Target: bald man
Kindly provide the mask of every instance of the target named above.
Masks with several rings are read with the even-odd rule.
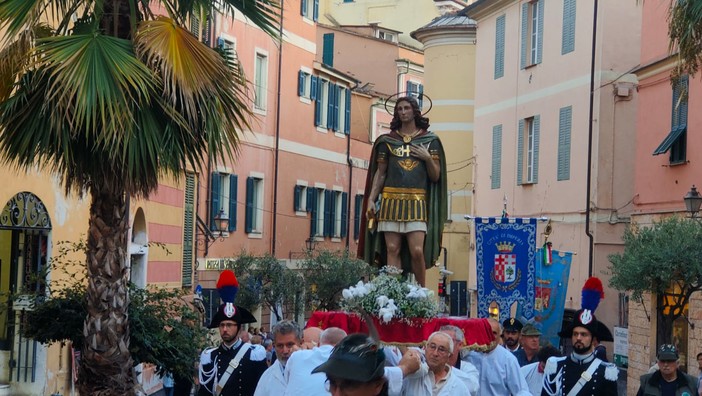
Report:
[[[303,341],[301,345],[301,349],[311,349],[320,345],[320,338],[323,330],[318,327],[309,327],[303,330]]]

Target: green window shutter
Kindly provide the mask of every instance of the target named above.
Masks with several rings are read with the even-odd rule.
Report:
[[[506,16],[502,15],[496,19],[495,57],[494,72],[494,79],[500,78],[504,76],[504,68],[505,46],[505,24]]]
[[[318,215],[318,188],[312,188],[308,190],[308,207],[310,208],[311,216],[310,236],[313,237],[317,235]]]
[[[348,207],[348,193],[342,191],[341,198],[342,201],[341,206],[341,227],[340,234],[341,238],[345,238],[347,236],[348,222],[348,214],[349,216]]]
[[[333,129],[338,132],[341,127],[339,122],[340,120],[339,106],[341,100],[346,99],[341,97],[341,87],[338,85],[334,85],[334,120],[334,124]]]
[[[216,223],[214,219],[221,209],[220,205],[221,183],[221,177],[219,173],[215,172],[211,173],[210,194],[210,223],[209,221],[210,230],[217,231],[217,227]]]
[[[517,152],[517,185],[521,185],[523,178],[523,165],[524,143],[524,131],[525,123],[524,119],[520,119],[519,121],[517,135],[518,133]]]
[[[540,116],[536,115],[533,119],[534,131],[534,139],[533,162],[533,183],[538,183],[539,159],[540,125]]]
[[[358,240],[360,236],[360,225],[362,210],[363,194],[356,194],[354,202],[354,239]]]
[[[305,79],[305,73],[301,70],[299,71],[298,72],[298,96],[302,97],[303,95],[304,97]]]
[[[307,2],[311,0],[301,0],[301,4],[300,13],[302,16],[306,16]]]
[[[330,190],[324,190],[324,236],[330,237],[333,236],[334,225],[335,219],[335,210],[336,206],[334,200],[334,191]]]
[[[316,193],[316,189],[314,188],[307,188],[307,202],[306,211],[308,212],[312,212],[313,208],[316,206],[311,203],[315,202]]]
[[[323,49],[322,60],[323,64],[328,66],[333,67],[334,50],[334,33],[325,33],[323,36]]]
[[[420,109],[424,108],[423,107],[423,84],[419,84],[418,87],[418,104]]]
[[[230,185],[229,186],[229,216],[228,231],[232,232],[236,230],[237,218],[237,206],[238,184],[238,179],[237,175],[230,175],[229,178]]]
[[[317,98],[317,91],[318,77],[312,75],[310,78],[310,99],[312,100],[316,100]]]
[[[246,199],[245,222],[245,232],[250,234],[253,230],[253,212],[255,208],[254,198],[254,194],[255,180],[253,177],[247,177],[246,184]]]
[[[571,131],[572,127],[572,106],[568,106],[560,109],[559,114],[559,126],[557,170],[557,181],[570,180]]]
[[[351,90],[346,88],[345,93],[345,116],[343,129],[345,134],[349,135],[350,134],[351,102]]]
[[[319,0],[314,0],[313,7],[313,21],[318,21],[319,11]]]
[[[528,65],[527,58],[528,54],[527,47],[528,37],[529,3],[523,3],[522,6],[521,36],[521,51],[520,68],[523,69]]]
[[[182,287],[188,287],[192,286],[193,267],[193,245],[195,221],[195,214],[194,210],[195,200],[195,175],[191,173],[186,173],[185,182],[184,222],[182,256],[182,274],[181,279]]]
[[[537,56],[536,63],[539,64],[542,62],[543,43],[544,25],[544,6],[545,0],[538,0],[537,5],[538,3],[538,27],[537,50]]]
[[[302,199],[301,195],[303,190],[303,186],[297,185],[295,186],[294,187],[294,202],[293,200],[294,206],[294,211],[301,211],[301,203]]]
[[[322,91],[323,87],[322,80],[316,77],[315,112],[315,126],[320,126],[322,122],[322,114],[324,103],[322,103]]]
[[[334,90],[335,84],[329,82],[327,92],[327,121],[326,125],[327,129],[333,129],[334,125],[334,97],[335,99]]]
[[[502,125],[497,125],[493,127],[492,144],[492,158],[491,181],[491,189],[499,189],[501,185],[501,164],[502,142]]]
[[[566,54],[574,51],[575,39],[576,13],[576,0],[563,0],[563,19],[562,42],[562,54]]]

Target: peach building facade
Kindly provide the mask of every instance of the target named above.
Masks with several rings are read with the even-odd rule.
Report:
[[[555,250],[574,252],[565,308],[579,310],[582,285],[589,275],[599,276],[607,286],[608,255],[622,250],[621,236],[633,211],[634,193],[634,121],[636,112],[635,77],[630,72],[639,62],[641,5],[634,2],[600,2],[597,20],[596,41],[593,49],[593,3],[569,0],[559,2],[502,0],[491,1],[479,0],[461,12],[477,21],[474,153],[476,157],[474,214],[478,216],[500,216],[504,207],[511,217],[545,217],[550,219],[553,231],[549,238]],[[606,287],[605,297],[598,310],[598,317],[609,326],[625,324],[619,293]],[[544,222],[537,229],[537,247],[544,243]],[[590,119],[590,83],[594,86],[592,114]],[[587,161],[590,132],[592,141],[591,161]],[[591,82],[591,60],[595,55],[594,78]],[[475,271],[472,257],[471,272]]]

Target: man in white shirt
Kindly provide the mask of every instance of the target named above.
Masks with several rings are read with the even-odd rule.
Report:
[[[319,347],[307,350],[301,350],[296,352],[290,356],[285,367],[285,377],[287,385],[284,395],[289,396],[326,396],[330,394],[325,387],[326,375],[323,373],[312,374],[312,370],[328,360],[334,346],[338,344],[347,334],[343,329],[332,327],[323,331],[320,337],[320,343]]]
[[[469,395],[468,389],[461,378],[455,373],[460,370],[456,370],[448,364],[450,357],[454,350],[453,340],[448,334],[439,331],[431,334],[428,339],[425,348],[426,363],[422,364],[427,366],[428,370],[420,370],[413,374],[406,377],[404,381],[402,390],[403,395],[414,396],[440,396]]]
[[[440,328],[441,332],[445,333],[451,337],[454,343],[454,349],[452,354],[450,355],[448,364],[460,370],[456,370],[456,375],[461,378],[472,396],[477,396],[479,388],[479,373],[473,364],[459,359],[461,353],[461,349],[465,344],[464,332],[459,327],[451,325],[445,325]]]
[[[539,350],[536,355],[537,361],[521,367],[520,370],[526,381],[530,392],[533,396],[540,396],[542,390],[545,364],[549,357],[555,356],[560,357],[561,355],[558,349],[550,345],[546,345]]]
[[[276,361],[263,373],[258,383],[254,396],[278,396],[284,394],[286,387],[286,383],[284,375],[285,366],[292,353],[300,346],[302,333],[300,326],[295,322],[289,320],[285,320],[276,324],[273,328],[273,336],[277,357]]]
[[[480,374],[480,391],[481,395],[520,396],[530,396],[529,390],[525,380],[519,371],[520,367],[515,356],[504,347],[495,343],[490,350],[483,352],[472,351],[467,355],[467,360],[476,366]],[[493,319],[489,319],[493,334],[497,340],[501,332],[499,322]]]

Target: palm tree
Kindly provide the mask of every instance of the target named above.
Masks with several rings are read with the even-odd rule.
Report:
[[[676,0],[671,2],[669,13],[669,29],[670,45],[671,51],[677,51],[680,61],[673,71],[673,80],[675,81],[678,77],[686,74],[691,76],[695,75],[702,65],[702,3],[698,0]]]
[[[127,242],[129,197],[147,197],[157,187],[160,176],[179,176],[187,166],[197,169],[208,161],[233,158],[238,150],[238,131],[247,127],[250,115],[245,78],[239,68],[231,68],[226,59],[193,36],[183,27],[191,18],[204,15],[215,7],[230,15],[236,10],[269,34],[276,35],[279,9],[277,0],[0,0],[0,28],[5,29],[3,48],[0,54],[0,156],[5,164],[21,169],[40,167],[61,176],[65,192],[89,193],[90,213],[87,237],[87,315],[84,328],[85,340],[79,374],[79,390],[82,395],[129,395],[135,393],[135,381],[129,347]]]

